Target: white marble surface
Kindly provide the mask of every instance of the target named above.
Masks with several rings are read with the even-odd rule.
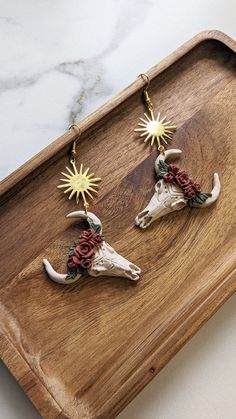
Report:
[[[39,1],[33,0],[0,0],[0,124],[1,128],[0,147],[0,178],[4,177],[62,133],[71,122],[78,121],[136,78],[137,74],[155,64],[193,35],[202,30],[212,28],[223,30],[232,37],[236,37],[236,0],[167,0],[163,2],[156,0],[102,0],[98,1],[66,0]],[[120,416],[121,419],[236,419],[236,400],[235,396],[236,380],[236,303],[234,296],[130,405]],[[0,419],[37,418],[38,414],[2,364],[0,370]]]

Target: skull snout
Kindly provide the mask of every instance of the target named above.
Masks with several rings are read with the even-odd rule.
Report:
[[[149,210],[145,210],[138,214],[138,215],[135,219],[135,224],[141,228],[144,229],[148,227],[151,223],[152,221],[152,217]]]
[[[139,279],[141,273],[141,269],[136,265],[130,262],[126,259],[120,255],[118,255],[117,262],[117,269],[122,273],[121,277],[122,276],[130,280],[131,280],[135,281]]]
[[[135,224],[140,227],[140,228],[145,229],[150,226],[151,223],[156,220],[164,216],[173,211],[175,211],[170,207],[166,207],[164,203],[162,202],[157,204],[157,202],[156,202],[154,207],[152,200],[147,208],[146,207],[143,211],[139,213],[135,220]]]
[[[129,268],[130,268],[127,272],[127,278],[128,278],[135,281],[139,279],[141,273],[141,269],[137,266],[133,264],[129,264]]]
[[[117,277],[124,277],[130,280],[134,280],[135,281],[139,279],[141,273],[141,269],[137,266],[116,252],[108,243],[104,241],[101,247],[97,252],[97,257],[95,257],[93,265],[90,271],[90,276],[101,276],[101,275]]]

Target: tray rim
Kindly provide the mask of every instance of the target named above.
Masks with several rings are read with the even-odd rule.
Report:
[[[191,328],[187,328],[181,335],[181,340],[176,340],[172,348],[167,357],[163,358],[160,368],[151,373],[141,384],[141,388],[135,389],[133,394],[127,400],[118,400],[110,413],[116,415],[122,410],[167,363],[172,357],[220,307],[236,290],[234,282],[236,268],[225,273],[224,280],[218,282],[210,294],[208,300],[204,300],[200,306],[193,310],[187,318],[186,323],[191,324]],[[52,415],[46,417],[69,418],[58,403],[50,391],[33,371],[28,363],[20,353],[8,336],[0,334],[0,351],[1,359],[18,382],[23,387],[24,391],[42,415],[44,410],[44,405],[49,404],[52,411]],[[0,197],[4,195],[21,182],[31,173],[53,157],[56,154],[70,144],[76,136],[72,130],[68,130],[63,135],[58,138],[0,182]],[[221,42],[228,47],[234,52],[236,52],[236,42],[231,38],[222,32],[213,30],[201,32],[189,40],[168,56],[159,63],[146,72],[149,76],[152,79],[161,74],[164,70],[177,61],[199,44],[207,40],[213,40]],[[81,132],[85,132],[107,114],[113,110],[130,96],[135,93],[143,87],[142,81],[137,79],[95,111],[80,122]],[[27,377],[28,381],[34,382],[32,386],[38,390],[32,395],[29,388],[25,389],[25,382],[22,382],[22,369],[24,373],[23,377]],[[170,341],[179,333],[179,329],[186,326],[181,323],[168,338]],[[148,360],[150,366],[151,353],[150,357],[146,358],[142,367],[146,369],[146,364]],[[40,403],[35,393],[39,393],[41,396]]]

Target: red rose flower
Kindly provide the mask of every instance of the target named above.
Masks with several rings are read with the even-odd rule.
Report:
[[[78,265],[74,265],[73,261],[72,263],[72,259],[69,259],[67,263],[68,268],[73,269]]]
[[[85,269],[87,269],[91,268],[93,259],[93,257],[90,257],[92,258],[82,259],[80,261],[80,266],[81,266]]]
[[[91,238],[93,235],[94,234],[91,229],[87,229],[89,230],[84,230],[81,235],[80,238],[81,239],[86,239],[86,240]]]
[[[102,238],[100,234],[92,232],[91,230],[86,230],[81,234],[80,239],[86,239],[87,242],[94,245],[99,244],[102,242]]]
[[[89,229],[90,230],[84,230],[81,235],[75,248],[74,247],[73,255],[69,257],[67,265],[69,269],[73,269],[76,270],[78,266],[80,266],[85,269],[89,269],[92,265],[93,260],[95,255],[95,251],[94,248],[100,244],[103,240],[100,234],[96,233]]]
[[[169,171],[170,171],[175,174],[177,174],[178,173],[180,169],[179,168],[176,164],[171,164],[173,163],[169,164]]]
[[[169,183],[174,182],[174,174],[170,172],[167,173],[167,174],[163,176],[163,178],[165,181]]]
[[[73,256],[69,258],[68,263],[69,264],[67,264],[69,268],[76,268],[79,263],[79,259],[74,255]]]
[[[191,186],[185,189],[184,190],[184,196],[189,199],[191,199],[195,198],[196,194],[196,192]]]
[[[70,257],[67,262],[67,267],[70,268],[74,268],[74,265],[73,265]]]
[[[90,242],[85,239],[79,239],[78,243],[74,251],[75,256],[76,256],[80,259],[81,257],[86,258],[88,258],[92,256],[94,252],[93,249],[94,245]]]
[[[96,245],[101,243],[103,239],[102,239],[101,235],[97,233],[93,233],[93,235],[89,241],[91,240],[91,242],[92,242]]]
[[[192,184],[194,190],[197,192],[200,192],[201,191],[201,187],[200,184],[194,183],[193,182],[193,186]]]
[[[184,188],[191,184],[191,181],[188,176],[186,172],[182,171],[179,171],[175,176],[175,180],[178,185],[183,188]]]

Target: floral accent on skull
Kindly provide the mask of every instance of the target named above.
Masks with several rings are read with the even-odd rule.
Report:
[[[184,197],[188,200],[187,202],[188,206],[193,207],[195,203],[199,204],[203,204],[207,199],[210,195],[207,193],[201,192],[201,188],[199,184],[194,182],[186,172],[182,170],[175,164],[168,164],[161,160],[159,163],[159,172],[158,179],[162,179],[168,183],[172,183],[178,185],[183,191]]]
[[[88,219],[89,225],[89,229],[83,231],[78,240],[75,241],[73,245],[69,249],[69,257],[67,263],[67,279],[75,278],[76,274],[83,274],[87,273],[87,270],[91,268],[95,254],[96,250],[102,243],[103,239],[100,233],[101,228],[100,225],[95,224]]]

